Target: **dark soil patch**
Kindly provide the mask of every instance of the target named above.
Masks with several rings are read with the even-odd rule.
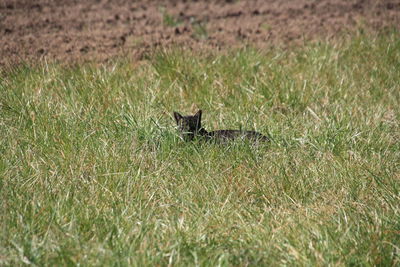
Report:
[[[300,44],[306,40],[334,38],[344,33],[353,33],[359,29],[367,29],[372,32],[394,27],[400,29],[400,1],[386,0],[297,0],[287,1],[273,0],[201,1],[123,0],[113,1],[91,0],[82,1],[60,0],[56,1],[48,0],[6,0],[0,2],[0,65],[40,59],[45,57],[66,62],[77,62],[89,60],[103,61],[118,55],[140,58],[147,52],[156,47],[166,47],[174,45],[195,49],[201,48],[222,49],[238,46],[249,43],[259,47],[277,45]]]

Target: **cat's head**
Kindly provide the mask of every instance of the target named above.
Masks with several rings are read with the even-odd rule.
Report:
[[[186,140],[192,140],[201,128],[201,120],[202,110],[199,110],[196,114],[187,116],[183,116],[179,113],[178,112],[174,112],[174,117],[177,124],[178,128],[181,133],[182,137]]]

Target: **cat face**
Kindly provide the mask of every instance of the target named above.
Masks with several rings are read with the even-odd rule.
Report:
[[[183,138],[186,140],[191,140],[193,139],[195,134],[201,129],[201,118],[202,112],[200,109],[195,115],[191,116],[183,116],[177,112],[174,112],[174,117],[176,121],[178,128],[181,133]]]

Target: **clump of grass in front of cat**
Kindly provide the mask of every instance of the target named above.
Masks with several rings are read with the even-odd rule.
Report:
[[[174,117],[176,121],[177,125],[182,137],[186,141],[190,141],[196,138],[202,138],[208,141],[211,141],[219,143],[225,143],[228,141],[237,140],[241,140],[253,142],[268,142],[271,140],[266,136],[256,131],[236,130],[217,130],[209,132],[202,128],[201,124],[202,110],[199,110],[196,114],[192,115],[184,116],[177,112],[174,112]]]

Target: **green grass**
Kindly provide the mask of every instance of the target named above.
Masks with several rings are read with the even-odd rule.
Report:
[[[179,19],[176,19],[173,15],[169,14],[165,9],[166,8],[160,7],[159,10],[162,15],[163,19],[163,23],[165,26],[172,27],[178,27],[183,22]]]
[[[150,60],[140,63],[118,60],[108,64],[67,67],[57,64],[26,65],[3,71],[0,83],[0,200],[1,214],[0,265],[110,265],[247,266],[271,265],[308,266],[344,265],[391,266],[400,265],[400,37],[398,33],[388,33],[369,38],[361,34],[340,42],[306,44],[302,47],[285,50],[275,48],[259,51],[249,48],[222,53],[199,53],[175,50],[154,53]],[[203,124],[207,130],[230,128],[256,129],[274,139],[269,146],[251,147],[245,144],[219,145],[182,142],[176,132],[171,113],[175,110],[187,114],[196,112],[197,108],[203,108]]]

